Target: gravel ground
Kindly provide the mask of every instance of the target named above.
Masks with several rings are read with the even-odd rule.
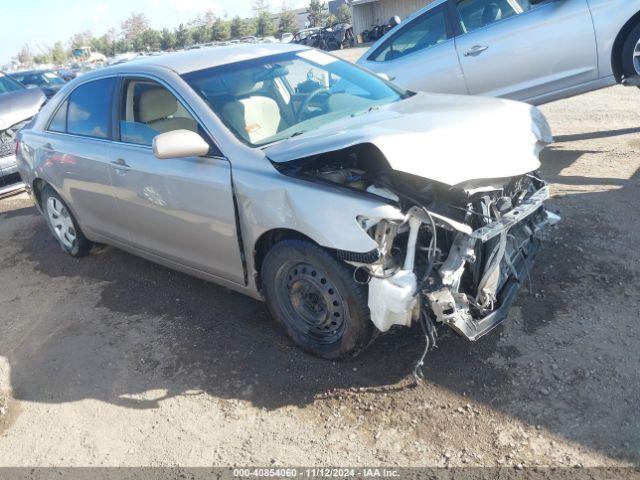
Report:
[[[640,219],[637,208],[640,191],[640,91],[618,87],[544,106],[558,142],[543,155],[543,174],[553,185],[552,205],[565,220],[548,235],[534,273],[532,293],[523,290],[508,322],[475,345],[446,334],[425,365],[426,381],[413,389],[409,375],[423,347],[419,329],[399,330],[384,336],[359,358],[348,362],[325,362],[302,353],[279,331],[262,303],[105,246],[81,261],[62,254],[25,194],[0,200],[0,466],[177,465],[400,465],[404,466],[521,465],[588,466],[637,464],[640,459],[640,353],[640,336],[636,335],[640,310]]]

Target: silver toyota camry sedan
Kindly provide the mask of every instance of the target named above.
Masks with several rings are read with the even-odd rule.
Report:
[[[538,231],[558,219],[542,206],[550,191],[537,174],[539,153],[552,139],[548,124],[536,107],[505,100],[407,92],[356,66],[307,47],[292,45],[243,45],[195,50],[150,58],[89,73],[65,86],[18,136],[17,155],[21,176],[61,249],[74,256],[89,254],[93,241],[108,244],[266,301],[273,315],[296,344],[326,359],[357,355],[380,332],[419,321],[431,346],[437,329],[447,327],[473,341],[504,321],[521,283],[526,279],[539,246]]]

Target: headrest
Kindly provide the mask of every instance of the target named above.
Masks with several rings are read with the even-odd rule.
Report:
[[[226,77],[225,80],[226,85],[229,92],[232,96],[239,97],[248,95],[261,88],[264,82],[257,82],[254,78],[254,72],[248,71],[244,71],[231,74]]]
[[[139,114],[139,121],[146,123],[166,118],[175,113],[178,108],[177,100],[170,92],[163,88],[156,88],[142,92],[140,97]]]

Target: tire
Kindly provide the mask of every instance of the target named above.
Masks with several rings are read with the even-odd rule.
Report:
[[[370,319],[367,303],[367,287],[353,281],[353,270],[318,246],[304,240],[291,239],[279,242],[266,254],[261,270],[262,284],[269,309],[291,339],[304,350],[324,359],[341,359],[354,357],[367,347],[375,338],[377,330]]]
[[[341,45],[338,41],[337,39],[332,38],[327,41],[326,46],[326,50],[329,51],[333,51],[341,49]]]
[[[78,225],[76,220],[64,201],[60,197],[51,187],[47,186],[43,190],[41,196],[41,206],[45,219],[50,230],[54,237],[58,242],[63,251],[74,257],[81,257],[86,255],[91,250],[92,244],[84,235]]]
[[[622,53],[622,67],[624,75],[626,78],[633,76],[640,75],[640,57],[637,57],[634,63],[634,54],[637,48],[640,54],[640,24],[638,24],[629,34],[623,46]]]

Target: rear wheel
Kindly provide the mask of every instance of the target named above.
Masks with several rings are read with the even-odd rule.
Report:
[[[75,219],[65,203],[51,187],[48,186],[43,189],[41,197],[42,206],[48,226],[63,250],[72,256],[79,257],[86,255],[91,248],[92,244],[84,235],[80,229]]]
[[[318,246],[303,240],[285,240],[275,245],[267,254],[262,265],[261,276],[267,302],[271,312],[295,343],[307,351],[325,359],[335,359],[355,356],[373,340],[377,331],[370,320],[365,286],[354,282],[351,269]]]
[[[622,54],[622,66],[625,77],[640,75],[640,23],[631,31],[624,44]]]

